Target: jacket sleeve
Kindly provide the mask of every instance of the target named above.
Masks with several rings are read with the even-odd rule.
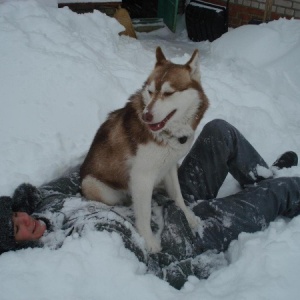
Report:
[[[103,231],[114,232],[118,234],[119,234],[123,241],[125,248],[126,248],[133,252],[138,259],[140,261],[146,263],[147,261],[147,257],[148,257],[147,253],[139,243],[135,241],[134,235],[136,234],[134,231],[124,225],[124,223],[116,220],[111,220],[108,222],[100,223],[96,224],[95,228],[99,231]]]
[[[14,212],[21,211],[26,213],[31,214],[36,211],[37,208],[41,206],[41,204],[54,201],[56,199],[60,199],[68,196],[75,195],[80,191],[80,181],[79,177],[78,168],[76,168],[64,176],[51,182],[44,185],[38,188],[30,184],[26,183],[20,185],[15,191],[12,198],[12,209]]]
[[[79,167],[76,167],[76,168],[72,170],[63,176],[48,183],[41,186],[39,189],[42,193],[44,198],[46,198],[49,196],[60,194],[68,196],[74,196],[78,193],[80,192],[80,184]]]

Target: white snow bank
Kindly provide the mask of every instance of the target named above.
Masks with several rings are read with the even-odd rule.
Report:
[[[68,168],[80,162],[87,150],[97,129],[111,110],[123,106],[129,95],[139,88],[153,67],[155,46],[161,45],[168,58],[179,63],[186,62],[195,47],[200,50],[202,83],[211,103],[210,108],[199,127],[198,133],[205,123],[215,118],[222,118],[237,126],[270,164],[285,150],[293,150],[300,154],[300,81],[299,20],[281,20],[257,26],[246,26],[230,31],[215,42],[193,43],[187,40],[186,31],[182,31],[179,37],[168,36],[164,30],[163,38],[151,39],[151,35],[141,35],[139,40],[118,36],[121,26],[114,20],[98,12],[92,14],[78,15],[66,8],[58,9],[54,1],[1,0],[0,5],[0,87],[1,94],[0,125],[0,194],[11,194],[16,186],[24,181],[39,185],[62,174]],[[244,234],[232,244],[228,254],[231,264],[215,273],[207,280],[200,281],[192,277],[181,291],[176,291],[165,282],[151,275],[144,275],[145,268],[123,245],[120,238],[114,234],[90,232],[82,238],[70,237],[60,250],[38,249],[28,249],[0,255],[0,280],[1,300],[35,299],[85,299],[203,299],[207,300],[258,299],[298,299],[300,268],[300,216],[290,221],[278,219],[265,231],[250,235]],[[221,195],[231,193],[239,188],[230,177],[222,188]],[[287,170],[282,170],[278,176],[300,176],[300,166]]]

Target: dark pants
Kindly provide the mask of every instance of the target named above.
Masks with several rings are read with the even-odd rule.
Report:
[[[221,251],[226,250],[230,242],[238,237],[240,232],[255,232],[264,228],[278,216],[292,217],[300,213],[300,177],[289,177],[273,178],[271,173],[266,163],[251,145],[236,128],[222,120],[214,120],[206,125],[181,165],[179,171],[179,179],[183,196],[195,213],[203,222],[203,231],[199,238],[199,246],[206,250],[213,249]],[[244,189],[240,192],[223,198],[215,198],[228,173],[232,175]],[[258,174],[269,174],[269,179],[265,178]],[[205,201],[195,202],[200,199]]]

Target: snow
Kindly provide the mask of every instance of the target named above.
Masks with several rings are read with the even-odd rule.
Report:
[[[155,63],[155,47],[160,45],[168,58],[177,63],[186,63],[195,48],[199,48],[201,61],[200,68],[203,86],[210,101],[210,107],[198,129],[198,134],[207,122],[215,118],[222,118],[237,126],[270,164],[284,151],[292,150],[300,154],[300,21],[283,19],[260,25],[247,25],[230,31],[212,43],[206,42],[194,43],[188,40],[183,17],[180,21],[176,35],[163,28],[151,34],[139,33],[138,40],[117,36],[122,27],[114,20],[98,12],[78,16],[67,8],[58,9],[56,0],[26,1],[0,0],[0,74],[1,105],[0,116],[0,186],[1,194],[10,195],[18,184],[25,182],[40,185],[63,174],[66,170],[81,162],[97,129],[110,111],[122,106],[130,95],[140,88]],[[215,272],[205,281],[191,277],[182,290],[177,291],[159,278],[146,273],[146,267],[125,247],[119,235],[103,232],[88,232],[82,237],[73,236],[68,238],[60,249],[29,249],[5,253],[0,256],[0,281],[1,299],[200,299],[211,300],[224,299],[299,299],[298,279],[300,275],[300,216],[290,220],[279,218],[264,231],[253,234],[242,233],[225,254],[229,262],[227,266]],[[238,191],[238,185],[229,175],[218,195],[225,195]],[[278,176],[300,176],[300,166],[276,172]]]

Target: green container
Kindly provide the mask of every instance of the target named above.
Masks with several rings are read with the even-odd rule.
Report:
[[[178,8],[179,0],[159,0],[158,5],[158,18],[163,18],[164,23],[165,23],[172,32],[175,32],[176,28],[177,16],[178,12]]]

